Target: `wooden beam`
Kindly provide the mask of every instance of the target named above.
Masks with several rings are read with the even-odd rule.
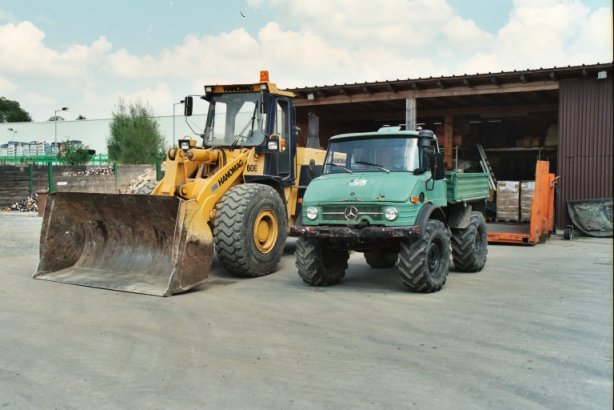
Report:
[[[444,162],[447,170],[453,169],[453,115],[446,115],[444,118]]]
[[[523,84],[519,83],[503,84],[498,86],[488,85],[481,85],[470,88],[464,87],[454,87],[443,89],[430,89],[410,90],[393,92],[361,93],[344,96],[338,95],[327,97],[318,92],[319,100],[305,100],[299,99],[295,100],[295,106],[324,105],[363,102],[373,102],[391,100],[397,100],[407,98],[417,98],[442,97],[455,96],[478,95],[510,93],[552,90],[559,90],[559,82],[543,81]]]
[[[494,105],[470,107],[448,108],[441,109],[421,110],[418,111],[418,117],[439,117],[447,115],[473,115],[485,113],[513,113],[536,112],[558,112],[558,103],[551,103],[549,104],[532,104],[508,106],[500,106]]]
[[[406,130],[416,130],[416,120],[417,116],[416,107],[416,98],[406,98],[405,103],[405,118]]]

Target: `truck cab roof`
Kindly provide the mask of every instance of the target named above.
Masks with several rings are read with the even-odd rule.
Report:
[[[420,135],[418,131],[411,131],[401,130],[400,127],[381,127],[378,131],[357,133],[352,133],[342,134],[336,135],[330,138],[330,141],[335,141],[347,139],[364,138],[390,138],[391,136],[395,136],[416,138]]]

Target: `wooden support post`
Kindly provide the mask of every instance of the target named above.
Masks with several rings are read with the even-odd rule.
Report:
[[[416,98],[406,98],[405,119],[406,126],[406,130],[412,130],[412,131],[416,129]]]
[[[446,115],[444,118],[444,162],[447,170],[451,170],[453,167],[453,115]]]

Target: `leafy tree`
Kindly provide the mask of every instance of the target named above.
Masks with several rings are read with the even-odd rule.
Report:
[[[10,100],[4,97],[0,97],[0,123],[15,122],[28,122],[32,121],[29,113],[22,109],[17,101]]]
[[[127,164],[149,164],[155,162],[159,157],[164,148],[163,139],[160,133],[158,124],[153,115],[150,108],[139,102],[126,104],[121,98],[113,114],[110,126],[110,136],[107,140],[108,155],[111,160]]]
[[[82,145],[76,146],[72,144],[67,140],[63,143],[63,149],[60,153],[60,155],[67,164],[72,165],[80,165],[85,164],[90,161],[91,158],[94,153],[88,146],[84,146]]]

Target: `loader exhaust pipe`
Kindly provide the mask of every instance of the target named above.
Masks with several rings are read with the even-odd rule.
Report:
[[[152,295],[166,296],[182,292],[206,282],[213,257],[213,245],[211,229],[199,212],[195,200],[186,201],[173,196],[102,194],[82,193],[55,193],[48,196],[41,232],[40,247],[40,260],[33,278],[92,287]]]

